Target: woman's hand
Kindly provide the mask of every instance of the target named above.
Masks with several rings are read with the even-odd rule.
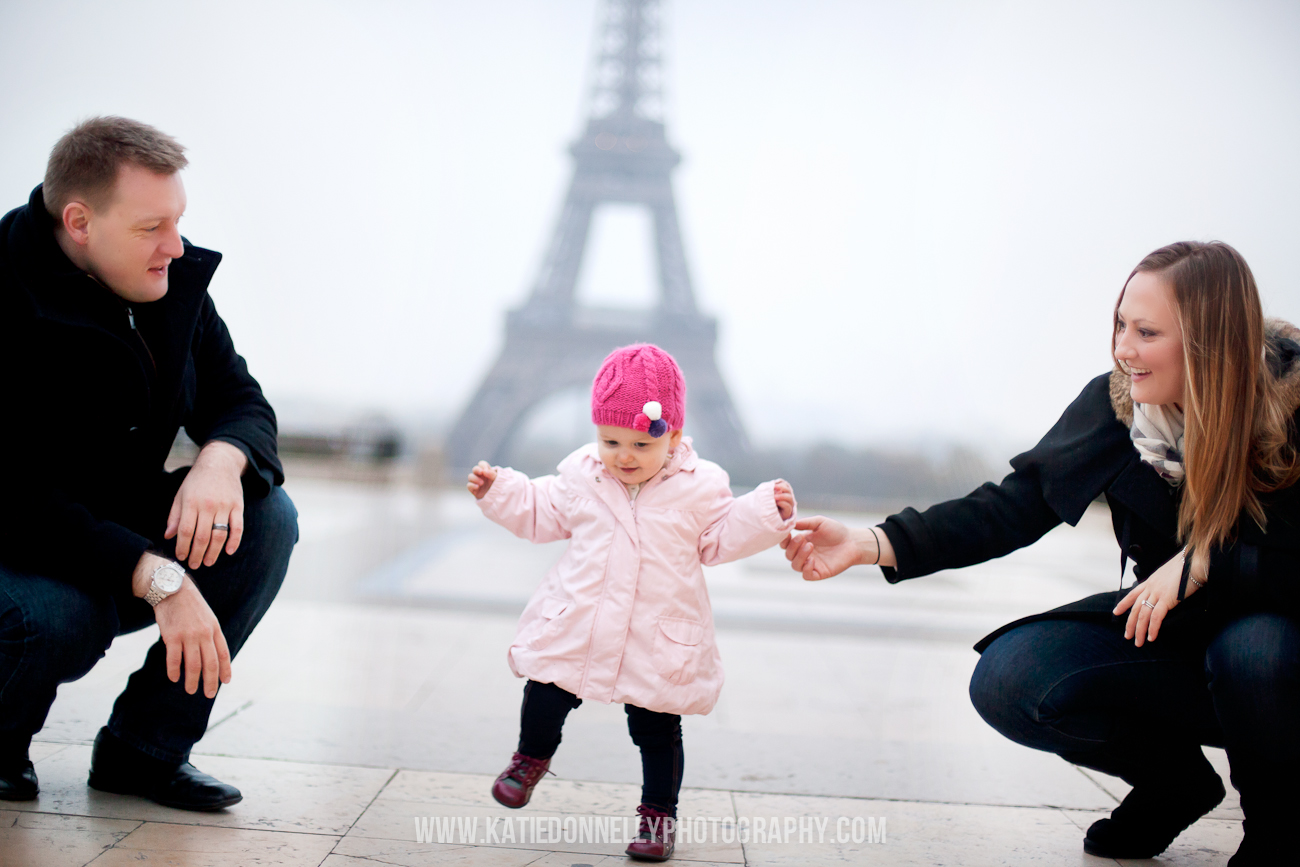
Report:
[[[777,480],[774,484],[774,493],[777,510],[782,520],[788,520],[793,514],[795,506],[793,492],[789,483],[783,480]]]
[[[893,549],[882,530],[860,529],[851,530],[838,521],[820,515],[796,521],[795,529],[806,533],[790,533],[780,544],[795,571],[801,572],[804,579],[809,581],[822,580],[837,575],[855,564],[896,566]]]
[[[470,472],[467,487],[470,493],[474,495],[476,499],[482,499],[486,494],[498,476],[497,470],[481,460]]]
[[[1135,585],[1116,607],[1113,613],[1117,616],[1129,611],[1125,632],[1125,639],[1135,639],[1135,645],[1141,647],[1145,642],[1156,640],[1160,627],[1169,611],[1179,604],[1178,596],[1184,560],[1182,555],[1176,555],[1152,573],[1146,580]],[[1208,569],[1199,556],[1194,558],[1190,575],[1203,582]],[[1189,578],[1184,597],[1192,595],[1201,586]]]

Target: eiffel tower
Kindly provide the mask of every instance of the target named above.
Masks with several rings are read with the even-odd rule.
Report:
[[[449,466],[464,469],[481,459],[504,464],[512,439],[529,410],[552,394],[577,386],[588,387],[603,358],[615,347],[637,342],[653,342],[673,354],[684,371],[688,397],[686,433],[694,437],[702,453],[725,464],[748,455],[749,443],[715,361],[717,321],[698,312],[685,259],[670,176],[681,157],[667,142],[664,125],[659,117],[661,61],[658,42],[658,0],[607,0],[607,17],[596,63],[591,115],[582,137],[570,147],[575,169],[547,255],[527,303],[507,314],[505,347],[448,437]],[[606,203],[629,203],[647,208],[653,220],[659,296],[656,307],[642,311],[594,308],[575,303],[574,294],[595,208]]]

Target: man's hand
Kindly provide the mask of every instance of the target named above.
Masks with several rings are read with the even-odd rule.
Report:
[[[498,474],[496,470],[485,462],[481,461],[470,471],[467,488],[476,498],[481,500],[486,494],[496,479]]]
[[[229,683],[232,675],[229,649],[218,621],[191,578],[186,574],[180,590],[158,603],[154,612],[166,650],[167,677],[173,682],[179,682],[183,663],[185,675],[186,693],[195,694],[202,676],[205,697],[215,698],[219,683]],[[168,560],[146,552],[139,562],[133,575],[132,586],[134,595],[143,599],[151,586],[153,571]]]
[[[213,441],[205,444],[177,493],[168,517],[165,539],[177,538],[176,557],[193,570],[202,565],[213,566],[223,549],[232,556],[239,547],[243,529],[243,493],[240,478],[247,465],[247,458],[238,448],[222,441]],[[214,524],[228,525],[229,529],[214,529]]]
[[[774,496],[779,516],[784,520],[788,520],[793,515],[795,506],[793,492],[789,483],[783,480],[777,480],[774,485]]]

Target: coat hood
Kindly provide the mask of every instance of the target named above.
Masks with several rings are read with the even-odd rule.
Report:
[[[1272,318],[1265,320],[1265,340],[1266,362],[1271,373],[1280,383],[1285,402],[1293,414],[1300,409],[1300,329],[1285,320]],[[1111,404],[1117,419],[1126,427],[1131,427],[1133,422],[1133,402],[1131,396],[1131,377],[1116,365],[1110,375],[1109,390]]]

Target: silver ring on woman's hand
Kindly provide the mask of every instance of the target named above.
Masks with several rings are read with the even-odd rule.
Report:
[[[211,526],[214,531],[219,530],[228,532],[230,528],[229,524],[219,523],[215,523]]]
[[[1150,603],[1148,599],[1142,599],[1142,604],[1151,609],[1155,610],[1156,606]]]

